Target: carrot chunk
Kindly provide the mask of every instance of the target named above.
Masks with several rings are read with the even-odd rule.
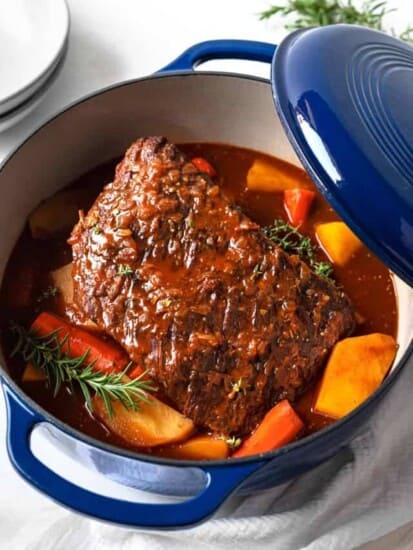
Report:
[[[202,172],[206,173],[211,179],[215,178],[217,174],[215,169],[207,160],[202,157],[194,157],[191,162],[196,166],[196,168]]]
[[[286,189],[284,192],[284,206],[290,222],[293,226],[299,226],[307,220],[310,209],[315,197],[315,193],[311,190],[299,188],[295,188],[293,189]]]
[[[86,331],[73,326],[57,316],[48,312],[42,312],[34,321],[31,328],[40,336],[46,336],[56,331],[60,341],[65,340],[63,347],[63,351],[71,357],[81,357],[88,351],[87,361],[90,363],[94,362],[93,369],[106,373],[113,372],[120,372],[125,369],[129,362],[128,355],[119,347],[115,343],[105,340]]]
[[[283,400],[276,405],[269,411],[253,434],[245,440],[241,446],[231,457],[242,457],[270,451],[285,445],[295,439],[305,426],[290,404],[288,400]]]

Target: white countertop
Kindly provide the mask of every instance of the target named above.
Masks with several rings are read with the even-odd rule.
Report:
[[[0,134],[0,160],[31,132],[36,126],[62,107],[88,93],[116,82],[150,74],[162,67],[191,45],[204,40],[220,38],[252,39],[276,43],[285,33],[276,27],[275,21],[259,22],[257,13],[266,8],[270,2],[259,0],[209,0],[204,2],[185,0],[143,2],[138,0],[67,0],[71,14],[70,42],[66,62],[62,72],[47,94],[45,100],[31,116],[16,126]],[[11,467],[7,457],[5,442],[6,420],[3,399],[0,395],[0,547],[7,550],[49,549],[48,532],[48,519],[51,514],[61,522],[63,541],[65,529],[70,529],[71,512],[57,510],[57,506],[23,482]],[[270,68],[257,63],[232,62],[213,62],[213,67],[268,76]],[[407,527],[381,543],[375,543],[372,548],[388,548],[391,544],[396,548],[413,547],[412,528]],[[399,0],[390,3],[401,8],[400,12],[393,18],[395,26],[405,26],[408,16],[413,22],[413,8],[409,8],[410,2]],[[412,546],[401,546],[403,536],[405,541],[410,541]],[[26,514],[20,514],[23,501]],[[66,548],[61,540],[60,548]],[[112,547],[117,548],[115,541]]]

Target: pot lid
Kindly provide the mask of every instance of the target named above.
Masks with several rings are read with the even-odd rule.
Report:
[[[272,64],[272,85],[276,108],[295,151],[317,186],[340,216],[369,248],[397,274],[413,287],[413,48],[401,41],[385,34],[362,27],[347,25],[335,25],[326,27],[305,29],[290,34],[277,49]]]

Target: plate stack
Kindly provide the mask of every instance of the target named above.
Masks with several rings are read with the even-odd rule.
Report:
[[[41,102],[50,86],[56,79],[63,65],[68,42],[69,22],[69,13],[65,0],[1,0],[0,5],[0,132],[15,124],[31,112]]]

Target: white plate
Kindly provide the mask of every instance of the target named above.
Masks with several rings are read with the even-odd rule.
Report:
[[[65,61],[67,46],[63,51],[61,56],[59,59],[57,64],[47,80],[40,89],[39,89],[28,99],[20,105],[3,115],[0,114],[0,133],[5,130],[16,124],[32,112],[43,100],[46,94],[46,93],[57,78],[60,73]]]
[[[69,28],[69,13],[65,0],[0,0],[0,114],[8,112],[26,100],[43,86],[57,66],[66,44]]]

